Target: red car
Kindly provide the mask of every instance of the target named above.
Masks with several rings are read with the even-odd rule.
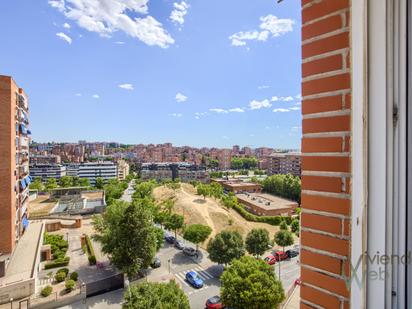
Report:
[[[209,309],[222,309],[226,307],[222,304],[220,296],[216,296],[218,295],[215,296],[210,298],[206,301],[206,308]]]
[[[267,262],[267,264],[272,265],[276,264],[277,259],[276,258],[274,255],[270,255],[265,258],[264,259],[265,262]]]
[[[282,251],[278,251],[274,253],[275,257],[276,257],[276,261],[282,261],[288,259],[289,259],[289,255],[285,252]]]

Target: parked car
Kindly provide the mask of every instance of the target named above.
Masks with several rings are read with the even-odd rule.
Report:
[[[186,279],[193,287],[198,288],[202,288],[204,284],[203,280],[199,277],[198,273],[194,271],[189,271],[191,272],[186,273],[185,279],[186,277]]]
[[[287,250],[286,253],[287,254],[289,258],[291,258],[295,257],[299,255],[299,249],[298,249],[292,248],[294,249]]]
[[[289,259],[289,257],[287,253],[283,251],[278,251],[276,252],[275,252],[274,256],[275,256],[277,261],[282,261],[288,259]]]
[[[159,268],[161,266],[161,262],[159,258],[157,257],[155,257],[151,265],[152,268]]]
[[[277,261],[275,256],[274,255],[270,255],[266,257],[265,256],[264,260],[267,264],[272,265],[276,264],[276,260]]]
[[[183,241],[179,240],[176,240],[174,244],[175,248],[180,249],[178,250],[183,250],[185,246],[184,245]]]
[[[166,235],[165,238],[166,242],[171,243],[169,244],[174,244],[176,240],[176,239],[175,237],[170,235]]]
[[[206,301],[206,309],[222,309],[226,307],[222,304],[222,302],[220,296],[217,296],[217,295],[210,298]]]
[[[189,247],[185,247],[183,250],[183,253],[189,256],[195,256],[197,255],[197,251],[193,248]]]

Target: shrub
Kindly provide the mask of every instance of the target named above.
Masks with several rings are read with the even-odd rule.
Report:
[[[71,272],[70,279],[74,281],[78,281],[78,273],[77,272],[73,272],[72,274]]]
[[[63,272],[57,272],[55,276],[55,280],[58,282],[63,282],[66,278],[66,274]]]
[[[44,268],[45,270],[53,268],[61,267],[63,266],[67,266],[69,264],[70,260],[70,258],[68,257],[66,257],[62,259],[58,259],[53,261],[46,264],[45,264]]]
[[[53,289],[49,284],[48,286],[47,286],[41,290],[41,296],[46,297],[47,297],[52,293]]]
[[[92,255],[88,257],[89,264],[91,265],[95,265],[97,261],[96,262],[96,257],[93,255]]]
[[[67,292],[70,292],[74,289],[75,285],[75,281],[71,279],[70,279],[66,281],[65,286]]]
[[[62,268],[58,270],[57,273],[64,273],[67,278],[68,272],[69,274],[69,269],[67,268]]]
[[[89,255],[91,256],[95,256],[95,254],[94,249],[90,238],[87,234],[86,237],[86,243]]]

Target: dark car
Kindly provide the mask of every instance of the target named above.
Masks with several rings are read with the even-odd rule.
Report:
[[[186,279],[193,287],[198,288],[202,288],[204,284],[203,280],[201,279],[197,273],[198,272],[192,271],[189,272],[185,274],[187,275],[185,277]]]
[[[155,257],[151,265],[152,268],[159,268],[161,266],[161,262],[159,258],[157,257]]]
[[[180,249],[178,250],[183,250],[185,246],[184,245],[183,241],[177,240],[176,240],[174,244],[175,248]]]
[[[194,248],[188,247],[186,247],[183,249],[183,253],[189,256],[197,256],[197,252]]]
[[[206,305],[205,305],[207,309],[222,309],[226,307],[222,304],[220,296],[213,296],[206,301]]]
[[[169,244],[174,244],[176,240],[176,239],[175,237],[170,235],[166,235],[165,238],[166,242],[171,243]]]
[[[286,254],[287,254],[289,258],[291,258],[295,257],[299,255],[299,249],[294,249],[296,248],[288,250],[287,249]]]

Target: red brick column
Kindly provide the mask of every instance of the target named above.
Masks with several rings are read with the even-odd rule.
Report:
[[[301,294],[301,308],[349,308],[350,291],[346,288],[344,276],[348,274],[350,251],[351,167],[351,150],[350,146],[351,128],[351,83],[350,54],[350,0],[302,0],[302,134],[302,183],[301,276],[302,281]]]

